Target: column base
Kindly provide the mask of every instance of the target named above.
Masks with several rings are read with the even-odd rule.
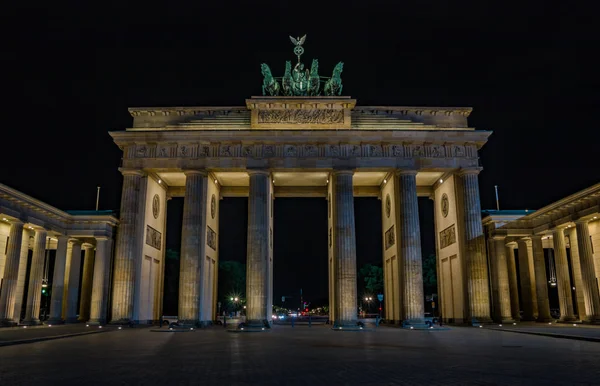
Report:
[[[505,318],[501,318],[499,322],[502,323],[515,323],[516,321],[511,317],[503,317]]]
[[[59,318],[54,318],[56,319],[51,318],[46,321],[45,324],[50,325],[50,324],[55,325],[60,325],[65,323],[65,321],[63,319]]]
[[[92,325],[105,325],[106,323],[106,319],[90,319],[87,323],[87,324]]]
[[[560,323],[570,322],[574,322],[579,321],[577,320],[579,319],[574,316],[561,316],[558,321]]]
[[[0,320],[0,327],[13,327],[18,325],[18,323],[11,319],[3,319],[5,320]]]
[[[600,324],[600,317],[587,317],[583,319],[582,318],[582,322],[585,324],[598,325]]]
[[[72,324],[79,323],[79,321],[77,317],[69,317],[71,318],[66,318],[65,320],[65,324]]]
[[[478,327],[478,326],[486,324],[490,324],[494,323],[492,319],[489,317],[483,317],[479,318],[471,318],[470,325]]]
[[[538,323],[546,323],[553,322],[556,320],[550,317],[538,317],[535,321]]]
[[[411,329],[424,330],[429,329],[430,326],[423,320],[421,319],[414,319],[410,320],[403,320],[401,324],[403,329]]]
[[[31,319],[29,320],[25,320],[20,324],[26,326],[31,326],[42,325],[42,322],[38,319]]]
[[[344,321],[335,321],[333,324],[332,330],[337,331],[361,331],[365,330],[364,324],[360,322],[352,320],[348,321],[348,320]]]

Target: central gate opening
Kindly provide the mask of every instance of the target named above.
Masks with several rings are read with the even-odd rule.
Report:
[[[291,323],[291,318],[295,318],[299,322],[303,322],[310,314],[312,322],[327,322],[329,306],[328,286],[327,201],[323,198],[275,198],[274,203],[274,228],[273,287],[274,323]]]

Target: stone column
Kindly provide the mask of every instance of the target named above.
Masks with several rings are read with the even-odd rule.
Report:
[[[521,299],[522,301],[521,306],[523,313],[522,321],[531,321],[535,320],[534,313],[533,304],[535,300],[533,297],[531,276],[532,274],[529,269],[529,260],[527,240],[523,239],[519,239],[517,242],[518,247],[519,273],[521,293]]]
[[[492,321],[490,315],[489,282],[485,243],[481,214],[481,210],[478,179],[479,169],[465,169],[460,172],[462,193],[462,209],[464,224],[465,248],[466,284],[467,284],[469,304],[469,315],[473,324],[483,323]]]
[[[96,237],[96,252],[94,261],[93,280],[93,284],[91,298],[90,317],[89,324],[105,324],[106,322],[108,292],[110,269],[110,261],[112,246],[112,239],[108,237]]]
[[[180,267],[179,298],[179,319],[185,324],[196,324],[201,321],[201,309],[200,304],[202,297],[202,267],[204,259],[203,250],[205,239],[206,204],[207,184],[208,172],[201,170],[185,170],[186,180],[186,186],[182,225],[182,233]]]
[[[514,252],[515,242],[511,242],[506,244],[507,266],[509,284],[510,292],[510,300],[512,317],[515,321],[519,321],[521,319],[520,314],[518,287],[516,267]]]
[[[585,302],[586,314],[585,321],[597,324],[600,323],[600,296],[598,286],[596,282],[595,269],[589,230],[588,221],[576,221],[576,228],[581,270],[583,289],[582,287]]]
[[[417,172],[412,170],[398,171],[398,192],[399,201],[395,208],[399,211],[398,217],[399,221],[399,241],[402,255],[403,293],[402,320],[411,325],[424,325],[424,303],[421,246],[416,177]]]
[[[139,194],[142,178],[144,174],[139,170],[134,170],[122,169],[121,171],[124,177],[123,183],[120,216],[120,222],[117,234],[114,267],[113,293],[112,300],[112,323],[118,324],[131,321],[133,317],[133,297],[135,288],[135,268],[138,244],[137,235],[137,221],[139,206]]]
[[[85,252],[84,257],[84,265],[82,275],[82,282],[80,300],[79,314],[78,321],[83,322],[90,320],[90,313],[92,290],[92,285],[94,270],[94,263],[95,257],[94,246],[91,244],[84,244],[84,248]]]
[[[333,182],[335,187],[333,227],[335,227],[334,238],[336,257],[336,288],[338,304],[336,306],[336,319],[334,323],[334,328],[341,328],[346,327],[357,328],[357,301],[356,244],[353,189],[353,170],[335,170],[332,174]]]
[[[59,235],[61,236],[57,236],[57,247],[55,259],[54,270],[52,281],[53,281],[50,311],[50,315],[48,323],[53,324],[58,324],[63,323],[62,314],[65,276],[66,260],[68,240],[67,236]]]
[[[541,322],[548,322],[552,320],[550,312],[547,285],[548,281],[545,266],[545,261],[542,240],[542,236],[538,235],[531,235],[534,264],[536,288],[538,311],[538,316],[536,321]]]
[[[569,273],[569,267],[566,252],[566,247],[564,237],[564,229],[555,228],[553,231],[553,238],[555,257],[555,261],[557,276],[557,282],[560,310],[560,321],[563,322],[572,321],[576,320],[574,313],[571,290],[571,283]]]
[[[81,258],[81,248],[82,244],[81,241],[75,239],[71,239],[71,255],[69,261],[70,261],[69,276],[66,300],[66,306],[65,323],[73,323],[77,322],[78,300],[79,290]]]
[[[15,305],[19,267],[21,252],[23,233],[23,223],[19,221],[13,221],[10,228],[4,275],[2,291],[0,293],[0,326],[12,326],[17,324],[13,319]]]
[[[248,208],[247,264],[247,288],[246,292],[247,300],[247,323],[252,326],[263,326],[268,323],[267,300],[269,276],[269,218],[268,214],[270,174],[264,170],[252,170],[248,172],[250,177]]]
[[[26,312],[23,324],[28,325],[34,325],[41,324],[39,317],[44,265],[46,252],[47,234],[46,230],[42,229],[35,229],[35,235],[33,252],[27,297]]]
[[[511,311],[511,304],[510,289],[508,267],[505,243],[505,237],[495,238],[492,241],[496,259],[494,266],[496,270],[497,281],[498,285],[498,299],[500,319],[501,323],[513,322],[514,320]]]

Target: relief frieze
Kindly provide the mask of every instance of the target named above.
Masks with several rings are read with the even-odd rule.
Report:
[[[449,227],[445,229],[440,232],[440,249],[446,248],[447,247],[455,243],[456,243],[456,229],[454,224]]]
[[[310,143],[274,144],[248,143],[244,144],[216,143],[209,144],[183,143],[178,144],[170,143],[164,143],[156,145],[140,144],[132,146],[128,152],[128,158],[204,158],[213,156],[226,158],[239,157],[253,158],[258,157],[288,157],[292,158],[299,157],[373,157],[413,158],[417,157],[430,158],[477,158],[477,150],[475,146],[456,145],[452,144],[438,145],[412,143],[398,144],[365,143],[361,144],[324,144]]]
[[[258,110],[258,123],[263,124],[342,124],[344,121],[344,110],[324,109],[301,109],[296,110]]]

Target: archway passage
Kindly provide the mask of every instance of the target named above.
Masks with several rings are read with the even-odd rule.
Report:
[[[330,302],[328,289],[327,216],[327,201],[322,198],[276,198],[274,202],[274,221],[273,288],[275,316],[284,321],[292,314],[300,313],[300,317],[309,310],[318,320],[326,321]]]

